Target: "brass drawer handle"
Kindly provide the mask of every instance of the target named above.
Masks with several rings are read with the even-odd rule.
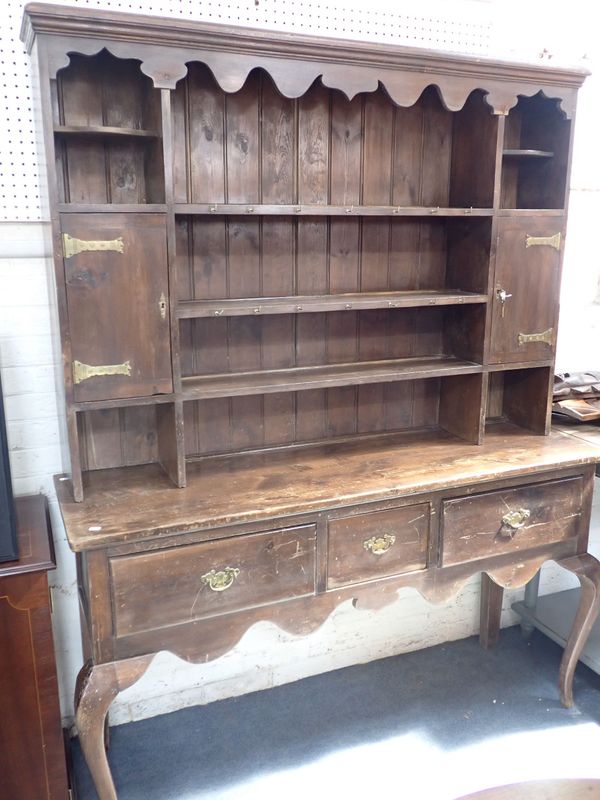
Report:
[[[383,536],[374,536],[363,542],[364,549],[376,555],[381,555],[389,550],[394,544],[396,540],[395,535],[385,533]]]
[[[231,587],[234,581],[240,573],[240,569],[238,568],[227,567],[220,571],[217,571],[213,569],[201,576],[202,583],[207,586],[213,591],[220,592],[224,591]]]
[[[63,236],[63,249],[65,259],[70,258],[80,253],[85,252],[112,251],[120,253],[124,253],[124,245],[123,238],[119,237],[113,240],[83,240],[73,237],[65,233]]]
[[[509,538],[513,538],[516,532],[524,527],[531,514],[529,509],[522,508],[507,513],[501,518],[502,526],[500,533],[509,536]]]

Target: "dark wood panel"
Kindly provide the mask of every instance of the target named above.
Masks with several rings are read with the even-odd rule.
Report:
[[[501,218],[498,222],[498,240],[492,318],[490,361],[494,363],[533,361],[553,357],[557,333],[558,297],[561,258],[560,254],[563,225],[561,220],[522,217],[517,219]],[[525,337],[546,332],[550,341],[527,341]],[[507,294],[504,303],[499,293],[503,291]]]
[[[84,251],[65,259],[66,288],[73,360],[92,367],[129,365],[129,374],[113,369],[101,375],[85,378],[78,382],[74,372],[74,399],[80,401],[140,396],[172,392],[173,388],[171,370],[171,352],[169,336],[168,301],[165,219],[160,215],[66,215],[61,219],[64,233],[81,240],[121,240],[123,251],[107,250]]]
[[[20,557],[18,561],[0,565],[0,693],[2,699],[2,724],[0,728],[0,759],[2,767],[0,778],[0,791],[3,797],[24,800],[66,800],[68,791],[65,754],[61,724],[47,572],[55,566],[45,498],[38,496],[16,498],[16,510]]]

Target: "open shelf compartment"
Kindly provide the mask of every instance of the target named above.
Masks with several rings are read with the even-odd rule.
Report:
[[[69,66],[59,71],[53,86],[53,119],[57,165],[58,199],[60,203],[91,204],[130,204],[165,203],[160,91],[153,88],[152,81],[140,71],[139,61],[117,59],[105,50],[94,56],[71,54]]]
[[[502,171],[501,204],[502,208],[527,209],[561,209],[565,206],[571,123],[559,108],[557,100],[549,99],[540,93],[531,97],[522,97],[506,118]]]

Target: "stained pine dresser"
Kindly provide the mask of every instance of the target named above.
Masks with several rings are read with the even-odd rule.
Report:
[[[402,587],[413,586],[432,602],[449,602],[469,577],[482,573],[481,640],[486,647],[497,641],[503,588],[524,586],[550,558],[578,575],[584,589],[558,677],[562,701],[571,705],[574,666],[598,610],[600,570],[587,545],[594,466],[600,449],[574,437],[550,432],[550,404],[576,96],[586,72],[401,48],[33,3],[25,9],[22,37],[34,61],[48,179],[71,471],[55,482],[68,538],[77,558],[85,659],[77,688],[77,726],[101,800],[117,797],[104,750],[103,725],[110,702],[144,673],[157,651],[167,650],[194,662],[224,654],[259,619],[297,633],[314,631],[342,601],[369,608],[392,602]]]

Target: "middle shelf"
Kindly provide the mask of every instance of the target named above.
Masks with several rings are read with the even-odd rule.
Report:
[[[209,300],[192,300],[180,302],[177,309],[177,318],[188,319],[218,316],[227,317],[266,314],[309,313],[313,312],[418,307],[487,303],[488,299],[486,294],[453,290],[415,290],[413,291],[391,291],[335,294],[329,295],[309,295]]]
[[[273,393],[336,387],[366,383],[381,383],[437,377],[481,373],[484,368],[477,363],[448,356],[432,356],[434,357],[392,359],[267,370],[238,373],[225,373],[189,376],[182,379],[182,394],[184,400],[212,399],[222,397]]]

